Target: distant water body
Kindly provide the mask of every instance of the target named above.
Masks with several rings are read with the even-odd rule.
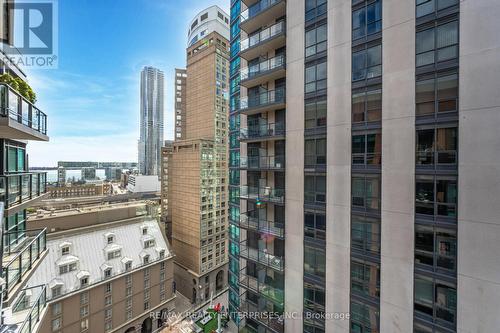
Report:
[[[29,171],[38,172],[46,172],[47,174],[47,182],[50,183],[54,183],[58,181],[58,179],[57,170],[31,170]],[[77,181],[82,179],[82,171],[77,169],[75,170],[66,170],[66,179],[71,181],[74,177],[75,181]],[[105,170],[103,169],[96,169],[96,177],[103,180],[105,179]]]

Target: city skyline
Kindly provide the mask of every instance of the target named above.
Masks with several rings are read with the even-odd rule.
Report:
[[[33,144],[34,149],[30,156],[30,165],[41,167],[55,166],[59,160],[80,161],[92,160],[99,161],[136,161],[138,154],[137,147],[140,93],[140,72],[144,66],[156,67],[165,72],[165,88],[164,139],[174,139],[174,96],[173,92],[175,68],[182,67],[185,62],[184,50],[187,45],[187,34],[189,22],[199,11],[215,4],[228,11],[229,5],[227,1],[190,0],[182,3],[162,3],[143,0],[140,12],[135,1],[122,1],[119,6],[109,1],[103,1],[93,6],[84,6],[74,2],[59,2],[59,68],[55,70],[37,70],[27,69],[30,84],[38,93],[39,98],[37,104],[41,109],[50,110],[50,122],[51,143],[48,147],[38,143]],[[133,38],[134,48],[128,46]],[[169,32],[158,35],[157,31]],[[84,65],[92,62],[92,66]]]

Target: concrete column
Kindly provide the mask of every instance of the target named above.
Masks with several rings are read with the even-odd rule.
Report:
[[[413,295],[414,273],[414,203],[415,183],[414,179],[415,167],[415,1],[383,0],[383,84],[382,121],[382,178],[381,231],[381,286],[380,309],[380,332],[389,333],[405,333],[413,331]]]
[[[328,96],[327,105],[328,109],[327,118],[327,204],[326,215],[327,219],[326,278],[326,313],[349,313],[350,283],[350,208],[351,166],[351,34],[351,0],[330,0],[328,4]],[[326,332],[345,333],[349,332],[349,320],[326,320]]]
[[[457,332],[462,333],[477,333],[496,332],[500,326],[500,317],[497,312],[500,307],[500,200],[500,157],[498,153],[500,145],[500,96],[499,92],[500,82],[500,21],[500,2],[496,0],[462,0],[460,9],[459,132],[458,228],[458,287]]]
[[[305,34],[304,30],[305,4],[303,0],[287,0],[287,44],[286,55],[287,59],[286,96],[287,107],[286,112],[286,188],[285,259],[285,311],[302,313],[303,307],[303,266],[304,214],[303,210],[304,190],[304,42]],[[286,319],[285,324],[285,332],[290,333],[301,332],[303,325],[302,319]]]

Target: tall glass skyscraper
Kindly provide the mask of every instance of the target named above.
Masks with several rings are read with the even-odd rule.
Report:
[[[141,73],[141,89],[140,116],[140,136],[138,146],[138,154],[139,170],[142,175],[159,175],[161,159],[161,150],[163,139],[164,99],[164,72],[154,67],[145,66]]]

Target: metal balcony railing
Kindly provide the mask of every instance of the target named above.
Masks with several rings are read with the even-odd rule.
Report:
[[[265,296],[272,301],[280,306],[283,306],[284,300],[284,291],[282,288],[278,288],[265,283],[261,281],[256,277],[246,274],[246,268],[243,268],[240,272],[240,277],[239,281],[240,285],[257,293],[261,294]]]
[[[276,189],[269,187],[254,187],[246,185],[240,185],[240,198],[257,200],[270,202],[273,203],[284,203],[285,197],[285,189]]]
[[[248,169],[265,170],[283,170],[285,167],[285,156],[241,156],[240,159],[240,168]]]
[[[261,31],[260,32],[245,39],[240,42],[240,53],[248,49],[266,41],[280,34],[285,32],[285,21],[281,21]]]
[[[253,216],[255,214],[252,212],[248,212],[240,214],[240,224],[239,222],[240,227],[248,229],[252,229],[261,232],[279,237],[284,237],[284,222],[269,221],[269,220]]]
[[[245,96],[240,99],[240,107],[239,105],[240,110],[243,110],[251,108],[262,107],[268,105],[280,103],[284,103],[286,95],[284,86],[275,90],[267,91],[256,95],[250,96]]]
[[[246,240],[240,243],[240,256],[244,258],[252,260],[260,263],[276,270],[283,271],[284,267],[284,258],[276,255],[270,254],[265,250],[256,249],[248,246]]]
[[[35,230],[8,232],[3,234],[3,255],[2,276],[5,281],[4,293],[4,297],[8,299],[8,294],[23,277],[27,272],[31,270],[33,263],[40,258],[41,253],[46,250],[46,229],[39,229]]]
[[[5,208],[7,209],[11,207],[33,199],[47,192],[46,185],[46,172],[38,172],[36,173],[24,173],[0,176],[0,202],[5,202]]]
[[[42,285],[23,289],[13,309],[13,315],[16,316],[21,315],[25,318],[17,332],[22,333],[30,333],[35,332],[35,327],[40,320],[44,309],[46,306],[46,302],[47,298],[45,285]]]
[[[47,132],[47,115],[37,108],[29,101],[8,85],[5,83],[0,83],[0,116],[8,117],[32,129],[45,135]]]
[[[257,64],[247,67],[242,68],[240,72],[240,81],[253,78],[258,76],[264,73],[275,69],[284,67],[286,63],[285,56],[283,55],[278,55],[278,56],[265,60]]]
[[[284,0],[262,0],[260,1],[259,1],[255,4],[251,6],[240,14],[240,24],[258,15],[267,9],[276,4],[283,1]]]
[[[285,136],[285,122],[279,122],[277,123],[268,123],[256,125],[251,125],[245,128],[240,128],[240,139],[260,139],[269,138],[277,136]]]

